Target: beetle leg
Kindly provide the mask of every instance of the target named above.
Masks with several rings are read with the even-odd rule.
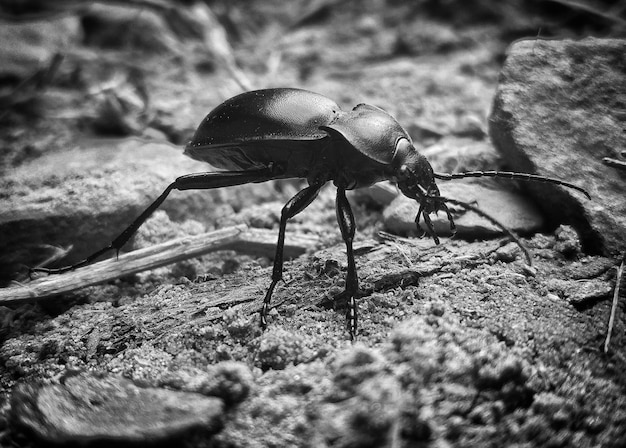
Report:
[[[418,233],[418,237],[421,238],[425,235],[426,232],[422,229],[419,223],[421,217],[424,211],[424,207],[423,202],[420,202],[419,208],[417,214],[415,218],[416,229]]]
[[[434,229],[433,223],[432,222],[428,214],[424,211],[423,210],[422,214],[425,223],[428,230],[429,235],[432,237],[436,245],[440,244],[440,241]]]
[[[419,225],[420,216],[422,216],[427,229],[427,233],[431,236],[436,244],[440,244],[440,241],[435,231],[431,220],[428,213],[425,210],[425,201],[427,198],[429,199],[433,198],[430,196],[423,196],[421,199],[420,204],[415,220],[416,228],[419,233],[420,231],[420,237],[426,233]],[[451,216],[448,214],[449,218]],[[449,213],[447,210],[446,208],[447,213]]]
[[[31,268],[29,272],[41,272],[49,274],[60,274],[66,272],[88,265],[105,253],[114,250],[118,253],[121,248],[132,236],[136,231],[159,207],[175,187],[176,181],[167,187],[159,197],[142,212],[140,216],[133,221],[130,225],[107,246],[95,252],[77,263],[59,268]]]
[[[449,209],[446,204],[442,202],[441,207],[445,212],[449,221],[450,229],[452,237],[454,237],[457,231],[456,225],[454,221],[453,217]]]
[[[274,177],[269,169],[225,172],[211,172],[191,174],[179,177],[164,190],[162,194],[139,215],[130,225],[107,246],[95,252],[84,259],[72,265],[59,268],[31,268],[30,272],[41,272],[49,274],[58,274],[73,270],[89,264],[105,253],[112,250],[118,252],[128,241],[143,223],[160,207],[172,190],[209,189],[270,180]]]
[[[281,214],[279,233],[274,262],[272,277],[272,281],[267,291],[260,313],[261,328],[265,328],[267,324],[267,315],[273,292],[276,285],[282,279],[283,269],[283,254],[286,226],[287,220],[298,214],[308,206],[316,197],[324,183],[319,184],[314,184],[302,190],[289,200],[283,208]]]
[[[353,242],[356,227],[354,217],[349,203],[346,197],[344,188],[338,186],[336,201],[336,215],[343,239],[346,245],[348,266],[346,278],[346,287],[344,293],[348,300],[347,321],[349,333],[353,341],[357,332],[357,307],[356,298],[358,291],[358,278],[357,274],[353,248]]]

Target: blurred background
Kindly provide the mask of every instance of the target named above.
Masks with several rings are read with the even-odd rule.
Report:
[[[0,169],[7,170],[42,153],[66,147],[79,136],[139,136],[184,144],[206,113],[222,101],[245,90],[281,86],[302,87],[325,94],[346,108],[365,101],[384,108],[399,120],[424,147],[449,134],[479,136],[484,133],[490,101],[507,45],[519,38],[565,38],[625,36],[626,1],[512,0],[421,0],[409,1],[387,0],[201,1],[148,0],[114,1],[77,1],[3,0],[0,4],[0,124]]]

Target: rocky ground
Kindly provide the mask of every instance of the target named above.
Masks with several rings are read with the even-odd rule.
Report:
[[[418,1],[218,2],[147,2],[13,2],[0,5],[0,138],[2,142],[0,212],[0,339],[0,445],[19,447],[53,444],[149,446],[175,444],[192,447],[281,446],[349,447],[416,446],[618,447],[626,445],[626,316],[623,299],[617,306],[610,345],[604,349],[617,269],[626,245],[626,171],[618,169],[626,146],[626,5],[622,2],[568,2]],[[455,173],[472,170],[506,169],[555,177],[584,188],[591,195],[557,185],[482,179],[439,181],[443,195],[478,207],[521,236],[533,262],[492,221],[451,202],[459,233],[450,239],[446,216],[432,217],[442,244],[415,237],[414,220],[418,204],[401,196],[391,184],[355,191],[349,196],[358,225],[355,250],[361,290],[358,340],[351,343],[346,330],[344,302],[331,300],[345,287],[346,258],[334,211],[334,187],[329,185],[315,202],[288,224],[285,281],[276,288],[267,330],[260,331],[257,312],[270,281],[273,250],[281,208],[305,183],[297,179],[208,191],[174,192],[129,244],[128,250],[150,248],[176,238],[224,229],[243,229],[240,238],[198,258],[179,261],[149,271],[118,273],[117,279],[47,297],[40,289],[46,278],[29,279],[27,266],[71,264],[107,244],[177,176],[209,168],[182,155],[181,148],[210,109],[244,90],[288,86],[326,94],[346,110],[363,101],[384,108],[404,126],[437,171]]]

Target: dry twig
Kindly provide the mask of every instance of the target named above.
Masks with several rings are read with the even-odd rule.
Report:
[[[121,255],[118,259],[113,258],[105,260],[56,276],[41,278],[22,284],[0,290],[0,304],[28,301],[36,301],[76,290],[88,286],[95,285],[140,272],[152,269],[219,250],[235,250],[243,253],[269,256],[273,257],[276,243],[276,234],[270,230],[250,229],[243,224],[199,235],[181,238]],[[317,238],[300,234],[290,234],[284,247],[285,257],[288,258],[300,255],[317,242]]]

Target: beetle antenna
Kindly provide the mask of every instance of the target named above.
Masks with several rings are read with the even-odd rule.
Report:
[[[486,219],[506,233],[512,241],[516,243],[525,256],[528,266],[532,266],[532,259],[529,251],[525,245],[522,242],[518,235],[513,231],[489,214],[469,203],[445,197],[437,196],[439,197],[431,197],[431,198],[451,203],[452,204],[460,206],[467,210],[473,211],[480,216]],[[451,218],[450,213],[447,218]]]
[[[524,181],[531,181],[555,184],[574,189],[584,194],[589,200],[591,197],[585,189],[574,184],[563,181],[553,178],[527,173],[523,173],[503,171],[468,171],[470,172],[454,173],[433,173],[435,178],[443,180],[450,180],[471,177],[497,177],[506,178]]]

